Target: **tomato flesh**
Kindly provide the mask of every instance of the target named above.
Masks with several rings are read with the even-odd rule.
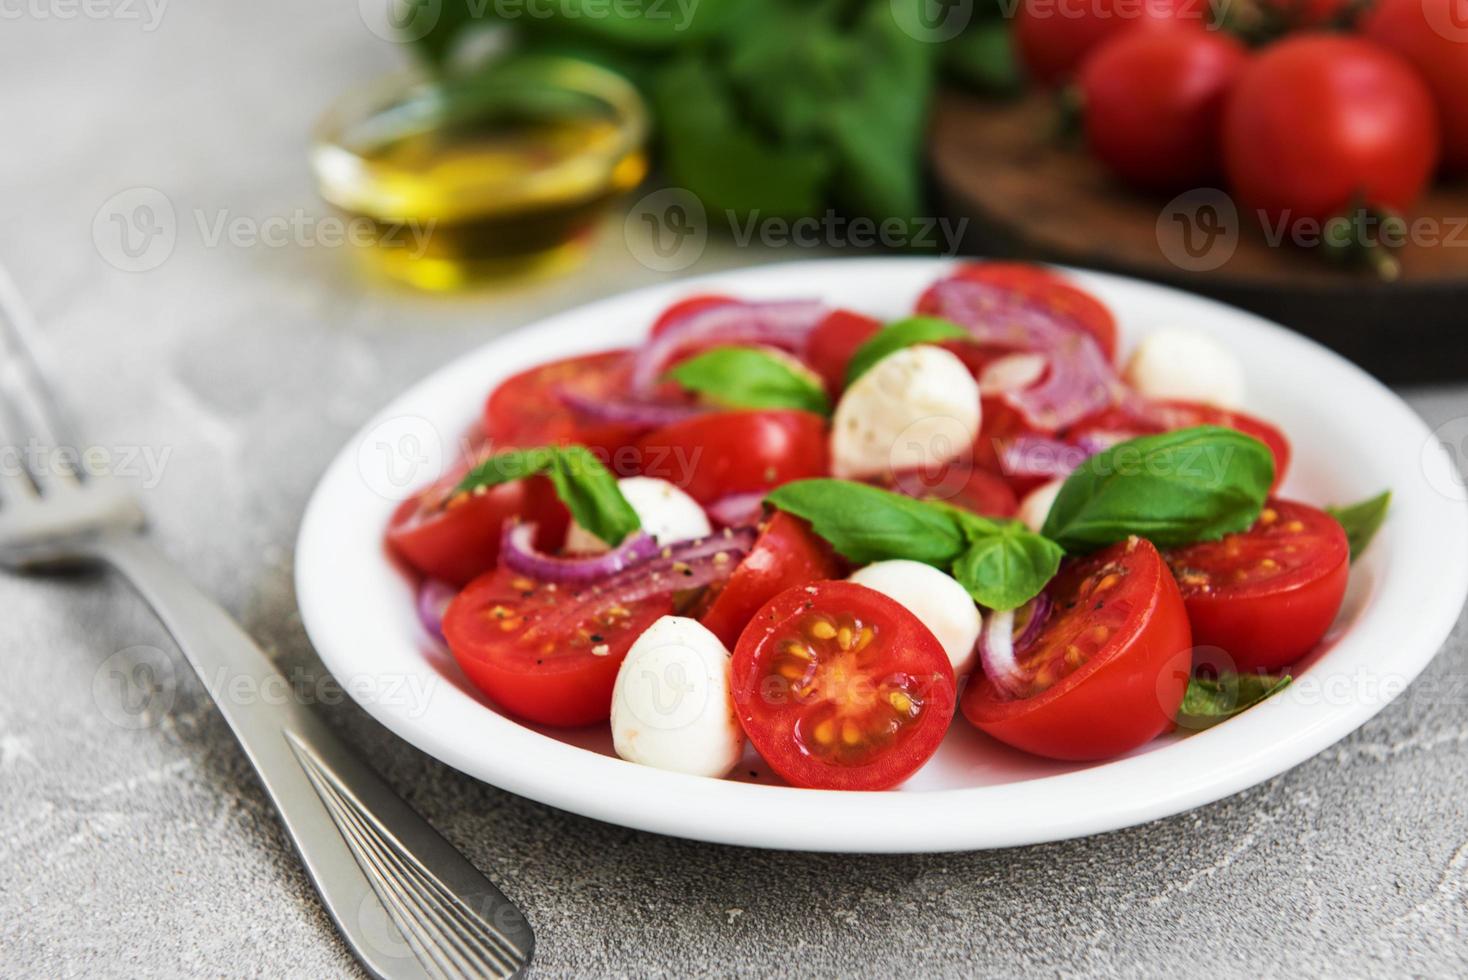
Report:
[[[1197,644],[1220,649],[1235,671],[1275,670],[1300,658],[1318,643],[1334,620],[1343,601],[1349,573],[1349,545],[1342,527],[1327,514],[1308,505],[1272,499],[1249,531],[1171,551],[1166,555],[1181,588]]]
[[[556,496],[549,481],[541,477],[504,483],[479,493],[457,494],[453,492],[468,467],[463,466],[400,506],[394,514],[385,537],[391,550],[422,574],[460,586],[496,565],[504,522],[512,517],[537,523],[536,546],[547,550],[559,547],[569,522],[569,514]]]
[[[705,294],[692,296],[671,304],[654,322],[650,331],[651,337],[657,337],[664,333],[672,326],[689,315],[738,301],[731,297],[715,294]]]
[[[742,560],[699,621],[732,650],[745,627],[764,604],[789,587],[811,581],[833,578],[842,573],[842,563],[826,541],[813,533],[805,522],[783,511],[777,511],[762,530],[749,554]]]
[[[954,675],[940,642],[911,612],[888,597],[855,583],[826,581],[797,586],[779,594],[761,609],[739,640],[731,667],[737,712],[752,743],[775,771],[793,785],[824,789],[875,790],[888,788],[906,779],[931,757],[943,738],[954,710]]]
[[[623,605],[607,598],[585,603],[569,587],[542,582],[503,567],[470,583],[448,608],[443,623],[444,636],[457,662],[475,685],[506,711],[528,720],[554,726],[580,726],[608,720],[616,674],[631,645],[655,620],[672,612],[672,597],[663,594]]]
[[[1018,508],[1016,493],[1005,480],[997,474],[959,462],[946,464],[933,470],[921,469],[905,470],[889,476],[886,481],[887,487],[915,499],[938,500],[983,516],[1007,518],[1014,516]]]
[[[825,419],[813,413],[793,410],[716,412],[698,416],[655,430],[636,443],[643,475],[665,479],[677,485],[700,503],[707,504],[725,496],[768,489],[793,480],[824,475],[829,471]]]
[[[962,713],[978,728],[1002,742],[1044,757],[1078,761],[1110,758],[1139,747],[1170,728],[1188,683],[1192,651],[1191,631],[1178,587],[1156,547],[1135,537],[1084,558],[1068,560],[1046,591],[1053,604],[1045,625],[1032,646],[1017,657],[1028,687],[1023,697],[1010,697],[979,671],[963,696]]]
[[[836,309],[829,314],[814,329],[806,340],[804,360],[808,367],[820,376],[828,392],[835,396],[844,389],[848,364],[855,352],[882,329],[881,321],[846,310]]]

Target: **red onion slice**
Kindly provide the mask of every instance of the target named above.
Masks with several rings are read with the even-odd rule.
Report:
[[[417,613],[424,628],[433,638],[440,642],[445,642],[442,630],[442,620],[448,606],[459,592],[455,587],[439,579],[426,578],[419,585],[416,600]]]
[[[1051,607],[1051,601],[1045,593],[1041,593],[1020,609],[991,612],[986,621],[980,639],[979,650],[981,666],[986,677],[1002,692],[1012,698],[1022,698],[1028,692],[1030,677],[1020,666],[1017,658],[1034,643],[1043,629]],[[1019,637],[1014,636],[1016,620],[1023,622]]]
[[[1095,451],[1080,445],[1034,435],[1021,435],[1009,441],[1000,451],[1000,463],[1005,476],[1054,478],[1068,475]]]
[[[662,403],[636,399],[610,399],[593,397],[564,386],[556,393],[563,404],[582,415],[601,422],[656,428],[675,423],[704,412],[704,408],[694,405]]]
[[[533,522],[507,522],[502,533],[500,560],[509,568],[541,581],[559,583],[585,583],[606,579],[630,567],[644,563],[658,554],[658,546],[655,540],[644,531],[636,531],[617,547],[606,552],[590,556],[558,557],[537,550],[533,544],[537,525]]]
[[[733,494],[716,500],[705,508],[710,518],[721,527],[741,527],[756,525],[763,515],[763,502],[766,492],[759,492]]]
[[[948,279],[934,286],[937,314],[964,326],[975,339],[983,343],[1044,352],[1049,360],[1049,370],[1040,383],[1002,396],[1034,427],[1056,431],[1110,405],[1122,397],[1125,389],[1096,340],[1073,320],[1013,291],[984,283]]]
[[[636,356],[632,376],[632,390],[645,394],[656,386],[665,368],[681,353],[720,344],[769,346],[788,351],[800,351],[807,335],[830,312],[824,304],[811,300],[774,302],[734,302],[696,310],[676,320],[642,347]]]

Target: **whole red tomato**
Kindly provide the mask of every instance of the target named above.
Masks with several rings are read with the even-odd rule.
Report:
[[[1361,38],[1322,34],[1306,34],[1288,38],[1263,51],[1247,65],[1228,98],[1224,116],[1224,158],[1227,177],[1246,206],[1262,211],[1272,225],[1296,227],[1301,220],[1325,221],[1356,203],[1405,211],[1417,199],[1435,168],[1438,154],[1438,126],[1430,92],[1415,70],[1397,54]]]
[[[1082,98],[1086,139],[1093,153],[1122,179],[1143,189],[1174,190],[1199,186],[1217,175],[1220,169],[1219,132],[1226,95],[1249,59],[1245,48],[1229,35],[1213,31],[1165,29],[1129,32],[1107,39],[1083,61],[1078,78]]]
[[[1135,28],[1177,23],[1206,26],[1209,9],[1205,0],[1022,0],[1015,12],[1013,34],[1020,57],[1032,78],[1043,85],[1055,85],[1073,73],[1088,53],[1109,37]]]
[[[1402,55],[1423,75],[1436,101],[1442,133],[1442,169],[1449,174],[1468,174],[1468,19],[1461,13],[1455,13],[1455,0],[1378,0],[1359,25],[1363,34]]]

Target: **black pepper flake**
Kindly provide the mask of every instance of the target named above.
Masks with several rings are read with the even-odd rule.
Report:
[[[593,643],[600,643],[604,641],[604,636],[595,633],[590,635],[590,641]]]

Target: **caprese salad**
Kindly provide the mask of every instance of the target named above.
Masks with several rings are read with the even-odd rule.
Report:
[[[1245,374],[1231,353],[1208,335],[1179,328],[1150,333],[1119,363],[1117,325],[1107,306],[1056,271],[1023,264],[961,265],[921,294],[912,315],[891,323],[814,301],[753,302],[716,294],[688,298],[661,313],[641,346],[558,360],[518,373],[490,391],[474,447],[455,471],[399,508],[385,534],[391,552],[419,577],[419,615],[475,685],[505,713],[549,727],[610,724],[616,753],[634,763],[718,778],[731,772],[749,742],[781,778],[798,787],[876,791],[902,783],[932,757],[956,716],[1006,744],[1052,759],[1099,760],[1129,752],[1171,729],[1211,726],[1273,693],[1327,632],[1344,598],[1350,564],[1385,518],[1388,494],[1337,510],[1275,496],[1290,462],[1290,442],[1273,424],[1243,413]]]

